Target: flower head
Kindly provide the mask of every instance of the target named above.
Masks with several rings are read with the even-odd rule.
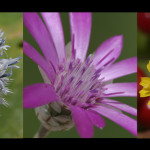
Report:
[[[129,113],[136,116],[138,111],[136,109],[115,100],[110,99],[110,97],[137,97],[137,83],[111,83],[114,79],[137,72],[137,61],[136,57],[131,58],[115,63],[114,62],[119,56],[121,52],[123,44],[123,35],[118,35],[110,38],[99,46],[95,53],[90,55],[86,58],[87,51],[90,39],[91,29],[91,21],[92,17],[91,13],[69,13],[69,17],[71,30],[71,42],[65,47],[63,30],[59,13],[40,13],[45,23],[45,25],[37,13],[24,13],[24,24],[34,38],[44,54],[44,57],[39,54],[30,44],[24,41],[23,48],[25,54],[38,64],[45,83],[39,83],[25,87],[24,90],[23,104],[24,108],[36,108],[37,115],[43,125],[47,128],[51,127],[57,130],[61,128],[62,130],[71,128],[73,123],[74,123],[80,136],[85,138],[93,137],[93,126],[97,126],[101,129],[105,127],[105,122],[102,116],[106,117],[118,124],[136,136],[137,134],[137,124],[135,120],[122,113],[122,111]],[[69,127],[67,126],[69,122]]]
[[[9,78],[12,74],[12,68],[19,68],[19,67],[15,65],[15,64],[19,62],[20,57],[17,58],[13,58],[15,59],[10,58],[8,59],[9,58],[5,59],[0,59],[0,104],[7,105],[7,103],[3,97],[2,99],[2,95],[7,95],[5,94],[12,92],[5,86],[8,85],[8,84],[10,80]],[[6,53],[7,48],[11,46],[5,45],[5,39],[7,38],[2,38],[4,33],[3,31],[2,33],[0,29],[0,56],[1,58],[4,52]]]
[[[143,88],[139,93],[140,93],[140,97],[146,97],[150,96],[150,78],[148,77],[142,77],[141,80],[140,85],[144,87]],[[150,60],[148,64],[147,63],[147,68],[150,73]],[[147,105],[150,106],[150,100]]]

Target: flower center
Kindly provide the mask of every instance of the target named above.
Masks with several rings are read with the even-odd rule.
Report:
[[[57,76],[55,80],[54,85],[56,92],[60,97],[61,101],[63,101],[65,104],[80,105],[80,107],[88,107],[96,103],[97,100],[102,98],[103,94],[103,92],[105,89],[103,88],[104,84],[102,81],[105,78],[100,78],[100,75],[101,69],[96,70],[92,64],[92,61],[91,54],[86,60],[85,62],[81,62],[80,59],[78,59],[70,60],[70,61],[66,63],[65,67],[61,67],[57,72]]]

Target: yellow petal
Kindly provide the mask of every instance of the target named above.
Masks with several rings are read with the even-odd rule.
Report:
[[[147,63],[147,68],[150,73],[150,60],[148,64]]]
[[[140,96],[141,97],[146,97],[150,96],[150,91],[147,90],[143,88],[140,92],[139,90]]]
[[[148,106],[150,106],[150,101],[149,99]]]
[[[140,85],[144,87],[146,89],[150,91],[150,78],[148,77],[142,77],[141,80]]]

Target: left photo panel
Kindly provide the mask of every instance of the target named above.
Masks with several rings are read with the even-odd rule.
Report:
[[[23,13],[22,13],[16,12],[18,13],[0,13],[0,138],[23,138]]]

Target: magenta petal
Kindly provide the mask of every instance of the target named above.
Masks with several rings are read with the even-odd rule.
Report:
[[[49,31],[51,35],[56,48],[59,59],[60,62],[64,62],[65,59],[66,61],[66,56],[65,43],[63,30],[61,21],[59,13],[57,13],[51,12],[53,13],[47,12],[49,13],[43,12],[45,13],[41,13],[42,16]]]
[[[55,73],[53,68],[50,63],[49,65],[44,58],[40,55],[41,54],[37,52],[39,51],[37,51],[29,44],[25,41],[23,41],[23,50],[24,54],[25,54],[29,57],[43,69],[48,76],[52,83],[54,81],[56,73]]]
[[[103,66],[107,66],[108,63],[109,65],[113,63],[119,56],[121,52],[123,44],[123,37],[122,35],[118,35],[116,36],[115,36],[111,38],[110,38],[101,44],[96,51],[93,59],[93,64],[95,65],[96,69],[97,69]]]
[[[135,116],[137,116],[137,109],[132,107],[120,102],[110,99],[104,99],[100,101],[100,102],[109,106],[111,106],[122,111],[126,112]]]
[[[46,28],[44,24],[41,19],[37,13],[25,13],[27,12],[23,13],[23,18],[24,24],[35,40],[41,49],[44,55],[48,62],[54,63],[53,64],[55,67],[58,66],[58,56],[55,48],[54,45],[53,41]]]
[[[96,108],[91,108],[91,110],[95,111],[100,114],[106,117],[116,123],[124,128],[130,132],[134,135],[137,136],[137,121],[125,115],[120,112],[110,108],[103,106],[99,105],[99,106],[94,107]]]
[[[102,70],[100,78],[101,76],[101,78],[105,77],[103,81],[106,81],[104,82],[111,80],[124,76],[129,74],[136,73],[137,71],[137,57],[132,57],[134,58],[130,58],[116,63],[103,70]]]
[[[104,91],[104,97],[125,97],[127,96],[132,97],[136,97],[137,95],[137,83],[132,82],[130,83],[114,83],[105,85],[105,87],[103,87],[108,89]]]
[[[82,60],[83,62],[85,58],[87,53],[90,37],[91,31],[91,22],[92,16],[91,18],[91,13],[71,13],[69,14],[70,20],[71,33],[72,47],[74,44],[74,48],[76,51],[76,58],[78,58]]]
[[[105,124],[105,123],[104,119],[100,116],[101,115],[95,112],[87,111],[87,114],[93,124],[94,125],[99,128],[101,129],[104,128]]]
[[[80,137],[85,138],[92,138],[93,134],[93,125],[88,116],[87,117],[87,113],[86,110],[83,109],[79,107],[75,106],[70,105],[72,106],[70,106],[71,110],[73,119],[77,130],[80,136]]]
[[[58,96],[56,94],[54,89],[52,85],[43,83],[37,83],[39,84],[35,84],[25,87],[23,90],[23,107],[26,108],[33,108],[41,106],[52,102],[55,101],[59,100]]]

